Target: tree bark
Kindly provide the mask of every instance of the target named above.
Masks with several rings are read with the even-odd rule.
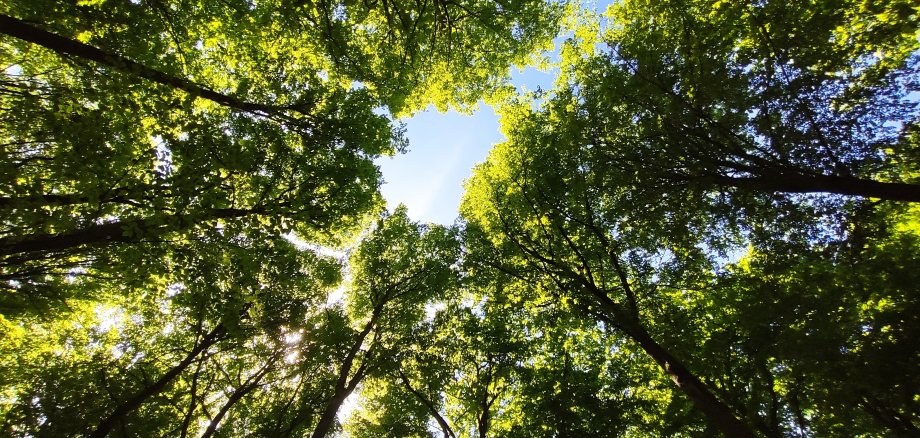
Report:
[[[233,406],[251,392],[259,387],[259,383],[269,371],[280,354],[276,354],[258,371],[237,388],[234,391],[218,412],[212,419],[201,438],[210,438],[216,431],[219,424]]]
[[[452,429],[449,425],[446,420],[438,411],[431,401],[430,401],[422,394],[411,386],[411,384],[403,372],[399,369],[399,376],[404,387],[411,393],[427,408],[429,412],[435,419],[441,428],[445,438],[456,438],[456,436]]]
[[[104,51],[100,49],[44,30],[16,18],[0,14],[0,33],[8,35],[44,47],[62,55],[74,56],[97,63],[164,85],[185,91],[192,95],[207,99],[222,105],[248,112],[265,113],[276,113],[288,109],[300,110],[294,107],[284,107],[248,102],[210,89],[183,78],[171,75],[139,63],[120,55]]]
[[[751,177],[731,177],[721,176],[700,178],[699,181],[725,187],[726,186],[749,190],[774,192],[795,193],[824,193],[871,198],[894,201],[920,202],[920,185],[904,183],[888,182],[882,182],[851,177],[823,175],[806,175],[794,173],[777,173]]]
[[[198,393],[197,388],[201,370],[203,365],[203,358],[199,358],[197,362],[196,368],[193,374],[191,386],[189,393],[190,393],[190,401],[188,410],[184,416],[180,429],[180,433],[179,438],[186,438],[188,435],[188,430],[198,403]]]
[[[594,210],[591,206],[592,200],[586,196],[584,200],[586,208],[590,215],[588,219],[574,220],[568,216],[563,216],[566,222],[572,222],[587,227],[607,250],[605,256],[616,274],[627,301],[626,305],[613,301],[605,289],[598,286],[590,275],[590,264],[583,258],[579,268],[574,268],[562,261],[549,248],[548,255],[541,254],[541,249],[532,238],[525,234],[512,231],[503,213],[498,214],[505,232],[525,255],[538,261],[540,269],[555,282],[560,289],[574,288],[572,292],[576,294],[585,293],[597,300],[598,311],[591,314],[614,327],[641,346],[665,372],[678,388],[686,394],[696,409],[700,410],[709,421],[714,426],[727,437],[752,438],[757,437],[750,427],[734,416],[729,407],[712,394],[703,382],[693,374],[674,356],[655,341],[643,326],[638,313],[638,303],[629,281],[627,272],[620,263],[614,244],[607,236],[608,230],[600,227],[594,221]],[[551,242],[557,238],[556,232],[561,234],[567,245],[574,253],[579,254],[578,247],[561,226],[553,230],[542,229],[546,240]],[[542,206],[529,199],[535,213],[543,211]],[[546,195],[540,195],[545,205],[553,205]],[[530,239],[529,243],[518,239]]]
[[[192,364],[197,356],[221,340],[225,332],[222,326],[218,326],[206,335],[198,345],[181,361],[151,385],[145,388],[120,405],[107,417],[99,423],[94,431],[87,436],[91,438],[101,438],[106,436],[114,426],[152,397],[160,393],[179,375]]]
[[[912,423],[911,415],[905,415],[881,403],[877,400],[864,396],[861,405],[870,414],[880,423],[888,427],[893,436],[904,437],[915,437],[920,436],[920,429]]]
[[[353,392],[357,385],[363,378],[367,363],[363,363],[352,378],[348,378],[358,353],[366,338],[374,328],[383,306],[377,306],[373,312],[371,318],[355,340],[342,364],[332,398],[327,405],[310,438],[326,438],[333,425],[338,411],[346,398]]]
[[[600,316],[605,322],[610,323],[642,347],[665,372],[678,388],[686,394],[696,409],[700,410],[709,421],[725,436],[731,438],[755,438],[756,436],[750,427],[735,417],[729,408],[709,391],[705,384],[691,372],[674,356],[662,346],[656,342],[643,326],[638,316],[610,299],[605,292],[591,283],[586,283],[588,290],[597,298],[602,310]],[[627,281],[623,287],[632,292]]]
[[[646,330],[638,324],[621,325],[628,336],[639,344],[665,372],[681,391],[685,393],[691,401],[724,436],[731,438],[756,438],[755,434],[747,425],[736,418],[729,408],[709,391],[704,383],[692,373],[675,357],[668,351],[654,340]]]
[[[336,417],[338,410],[344,402],[344,400],[352,393],[346,388],[337,388],[335,393],[321,416],[311,437],[312,438],[325,438],[331,429]]]
[[[143,239],[159,235],[167,231],[187,229],[196,223],[207,220],[236,218],[261,213],[261,209],[213,209],[200,216],[178,215],[166,216],[154,219],[140,219],[91,225],[87,227],[58,234],[37,234],[20,237],[9,237],[0,239],[0,255],[8,255],[40,252],[63,251],[86,245],[92,246],[114,242],[137,242]],[[126,230],[133,233],[129,236],[125,235]]]
[[[487,438],[491,420],[490,416],[489,407],[485,407],[484,411],[482,413],[479,417],[477,422],[477,426],[478,434],[479,438]]]

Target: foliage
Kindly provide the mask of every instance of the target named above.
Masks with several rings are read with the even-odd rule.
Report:
[[[585,127],[582,142],[598,146],[598,162],[619,170],[608,184],[632,183],[650,196],[679,189],[719,193],[723,203],[750,208],[788,199],[771,193],[834,193],[843,195],[919,201],[912,176],[895,171],[904,158],[896,146],[918,118],[915,101],[906,97],[917,88],[917,9],[899,1],[871,7],[867,2],[777,2],[641,1],[616,2],[606,13],[610,24],[603,36],[608,47],[599,55],[575,61],[570,87]]]
[[[629,0],[613,2],[602,17],[573,2],[519,0],[241,1],[12,1],[0,5],[0,328],[0,429],[4,436],[407,436],[482,437],[581,436],[917,436],[920,432],[918,271],[920,249],[918,89],[918,8],[906,0],[763,1]],[[398,117],[428,108],[468,110],[483,99],[496,106],[505,138],[468,179],[459,222],[451,227],[413,222],[404,206],[384,212],[375,158],[408,149]],[[507,81],[510,66],[549,65],[545,52],[562,31],[555,90],[518,95]]]

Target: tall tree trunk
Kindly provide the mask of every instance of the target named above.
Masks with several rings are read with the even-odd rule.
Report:
[[[485,406],[484,410],[477,420],[477,426],[478,434],[479,438],[487,438],[490,425],[490,408]]]
[[[678,387],[682,391],[686,394],[696,408],[700,410],[715,427],[727,437],[752,438],[756,437],[753,431],[744,423],[737,419],[728,407],[711,393],[703,382],[693,374],[675,357],[668,351],[654,340],[648,332],[638,323],[621,326],[629,337],[641,345],[644,351],[652,357]]]
[[[713,425],[727,437],[752,438],[757,437],[750,427],[734,416],[729,407],[712,394],[703,382],[693,374],[674,356],[655,341],[643,326],[639,316],[636,295],[630,284],[627,271],[622,266],[611,238],[607,237],[608,230],[597,225],[591,199],[585,196],[584,202],[590,216],[586,219],[571,221],[587,227],[607,250],[607,258],[619,280],[619,285],[626,297],[626,305],[613,301],[607,293],[607,289],[599,287],[590,275],[589,263],[582,258],[582,271],[574,270],[556,259],[556,255],[550,251],[549,256],[542,255],[539,249],[528,248],[527,244],[515,239],[516,244],[527,256],[535,258],[542,264],[542,268],[560,289],[575,288],[572,292],[576,294],[586,292],[596,300],[599,312],[590,313],[619,330],[642,347],[665,372],[668,376]],[[566,233],[565,227],[558,227],[552,231],[543,230],[549,241],[553,241],[555,232],[561,233],[568,245],[577,255],[581,255],[576,244]],[[508,226],[505,217],[500,214],[506,233],[515,238]],[[535,211],[541,210],[531,201]],[[566,221],[572,220],[566,216]]]
[[[420,392],[412,387],[410,382],[403,372],[399,369],[399,376],[404,387],[411,393],[427,408],[429,412],[435,419],[441,428],[444,438],[456,438],[456,436],[444,417],[440,414],[434,404],[429,400]]]
[[[261,209],[213,209],[199,216],[175,215],[153,218],[122,221],[91,225],[87,227],[58,234],[37,234],[20,237],[9,237],[0,239],[0,255],[56,251],[63,251],[85,245],[93,246],[113,242],[137,242],[143,239],[157,236],[167,231],[186,229],[201,221],[219,219],[228,219],[261,213]],[[131,236],[125,236],[125,232],[130,232]]]
[[[490,401],[488,388],[492,381],[491,357],[488,357],[488,362],[490,366],[486,368],[488,371],[485,380],[480,382],[483,387],[482,399],[480,403],[483,412],[477,417],[477,429],[479,438],[487,438],[489,430],[491,426],[491,406],[494,399]],[[477,370],[477,378],[479,374]]]
[[[201,438],[210,438],[216,431],[219,424],[233,406],[251,392],[260,386],[259,384],[266,374],[270,371],[271,367],[277,360],[280,356],[280,353],[276,353],[264,366],[251,376],[241,385],[235,389],[228,399],[212,419]]]
[[[880,423],[886,425],[893,436],[902,437],[915,437],[920,436],[920,429],[913,422],[910,414],[905,415],[902,413],[885,405],[876,399],[864,396],[860,405]]]
[[[752,177],[727,177],[721,176],[699,178],[700,182],[749,190],[773,192],[800,193],[825,193],[872,198],[895,201],[920,202],[920,185],[903,183],[885,182],[850,177],[823,175],[807,175],[791,173],[784,173],[768,174]]]
[[[101,421],[93,432],[87,436],[91,438],[101,438],[106,436],[116,424],[122,421],[125,417],[143,404],[150,398],[160,393],[195,360],[197,356],[221,340],[225,332],[223,326],[218,326],[206,335],[201,341],[184,359],[153,383],[120,405],[107,417]]]
[[[207,99],[222,105],[248,112],[265,113],[271,114],[290,109],[304,112],[294,107],[284,107],[248,102],[215,91],[183,78],[171,75],[139,63],[120,55],[104,51],[100,49],[44,30],[16,18],[0,14],[0,33],[39,45],[62,55],[74,56],[91,61],[164,85],[182,90],[192,95]]]
[[[676,357],[655,341],[642,324],[637,314],[610,299],[605,292],[587,281],[588,288],[597,299],[603,311],[600,316],[605,322],[610,323],[642,347],[665,372],[681,391],[685,393],[695,407],[725,436],[731,438],[755,438],[756,436],[750,427],[735,417],[730,408],[712,394],[703,382],[688,370]],[[634,295],[627,281],[623,286],[631,296]]]
[[[352,392],[346,388],[336,388],[335,394],[326,407],[311,436],[311,438],[325,438],[328,434],[332,427],[339,409],[346,399]]]
[[[224,417],[234,405],[259,385],[244,385],[235,390],[213,418],[200,438],[210,438],[216,431],[218,426]]]
[[[333,395],[323,412],[310,438],[325,438],[328,434],[332,427],[339,409],[349,395],[353,392],[357,385],[363,378],[367,366],[367,362],[363,362],[353,377],[349,379],[355,359],[366,338],[374,328],[383,306],[379,304],[374,310],[370,319],[352,345],[340,369]]]
[[[180,429],[180,434],[179,438],[186,438],[188,435],[188,430],[198,403],[198,382],[204,361],[202,357],[197,360],[197,365],[192,377],[192,381],[190,391],[190,401],[188,410],[184,416]]]

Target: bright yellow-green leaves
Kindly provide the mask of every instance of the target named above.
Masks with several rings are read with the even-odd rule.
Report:
[[[361,402],[343,429],[352,436],[430,436],[433,423],[448,436],[712,436],[717,432],[680,392],[638,335],[645,334],[680,361],[737,417],[766,436],[911,434],[918,425],[917,271],[920,220],[915,206],[820,195],[784,195],[721,184],[727,178],[824,174],[912,184],[918,177],[916,113],[900,98],[916,72],[918,7],[908,1],[616,1],[603,14],[573,3],[469,0],[152,2],[12,0],[0,10],[59,35],[135,61],[199,91],[141,78],[137,73],[3,36],[0,57],[7,62],[0,87],[0,250],[0,331],[0,424],[13,434],[86,434],[117,413],[113,435],[201,435],[210,425],[223,435],[308,436],[322,414],[353,393]],[[426,108],[469,110],[482,99],[497,106],[505,138],[466,182],[461,229],[414,223],[403,208],[383,214],[374,158],[406,148],[394,118]],[[506,81],[510,67],[560,68],[554,92],[518,94]],[[558,67],[545,55],[562,30]],[[203,88],[227,97],[205,99]]]
[[[2,422],[13,433],[90,434],[116,430],[141,435],[199,435],[216,429],[268,436],[308,433],[322,410],[337,407],[341,377],[356,383],[368,375],[385,379],[404,356],[399,347],[417,334],[428,306],[447,299],[456,286],[458,246],[452,229],[411,223],[402,209],[377,222],[375,230],[362,233],[382,209],[375,157],[406,149],[405,140],[388,113],[407,114],[428,107],[468,109],[503,84],[510,68],[534,62],[555,36],[564,5],[539,1],[377,2],[109,2],[83,1],[67,5],[42,0],[3,3],[0,12],[70,41],[88,44],[95,55],[64,54],[53,36],[31,43],[3,36],[0,47],[10,69],[3,72],[0,195],[4,325],[10,325],[4,367]],[[318,255],[328,246],[339,248],[353,244],[346,289],[338,262]],[[348,312],[327,299],[332,289],[345,290]],[[307,242],[298,250],[288,239]],[[35,318],[47,310],[48,322]]]
[[[796,428],[820,435],[844,432],[843,418],[855,418],[854,433],[866,435],[915,429],[916,390],[903,390],[918,378],[907,364],[918,352],[908,339],[917,331],[909,265],[917,261],[914,207],[810,195],[776,195],[772,185],[741,191],[707,181],[763,174],[781,182],[784,174],[829,174],[896,182],[914,182],[916,112],[904,99],[903,79],[917,74],[907,54],[917,51],[917,14],[898,2],[870,7],[868,3],[623,1],[610,5],[603,38],[608,52],[597,56],[574,40],[563,53],[564,75],[551,96],[536,104],[531,96],[502,95],[500,111],[506,142],[496,146],[467,183],[462,213],[468,222],[470,259],[516,277],[527,286],[503,302],[530,308],[550,307],[590,318],[601,313],[588,292],[594,285],[620,306],[628,307],[627,284],[637,296],[639,322],[704,380],[744,421],[766,433],[794,435]],[[648,395],[640,424],[629,433],[655,435],[688,418],[683,398],[670,391],[664,379],[631,388],[631,393]],[[655,363],[637,361],[643,352],[634,346],[628,372],[656,373]],[[626,281],[620,282],[610,255],[619,259]],[[631,321],[620,312],[621,327],[627,334]],[[587,22],[575,40],[596,30]],[[872,384],[852,382],[867,373]],[[820,357],[833,358],[834,366],[826,366]],[[870,372],[869,367],[884,367],[888,372]],[[898,417],[878,417],[882,410]]]

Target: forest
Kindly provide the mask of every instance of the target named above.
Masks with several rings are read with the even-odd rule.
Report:
[[[920,5],[912,0],[617,0],[601,5],[584,0],[3,0],[0,11],[0,436],[19,437],[793,437],[920,437]],[[403,206],[388,210],[380,191],[382,175],[374,159],[411,152],[403,119],[429,108],[470,112],[482,104],[496,109],[504,138],[467,179],[459,216],[452,226],[415,222]],[[526,66],[556,72],[553,89],[522,90],[511,83],[510,72]]]

